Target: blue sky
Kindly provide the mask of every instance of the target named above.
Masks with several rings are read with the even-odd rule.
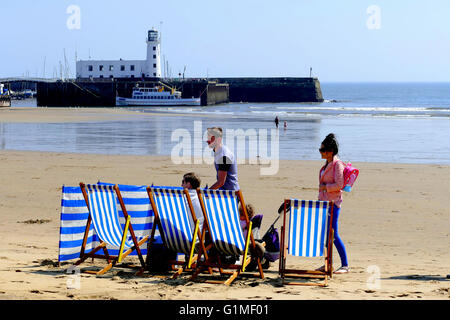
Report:
[[[450,81],[450,0],[421,1],[415,0],[348,0],[344,1],[296,0],[246,0],[208,1],[198,0],[132,1],[88,1],[82,0],[56,1],[52,0],[28,1],[22,0],[0,4],[2,39],[0,54],[0,77],[19,76],[27,73],[31,76],[43,76],[45,58],[46,77],[51,77],[59,67],[59,60],[64,64],[64,48],[72,75],[75,70],[75,50],[79,59],[101,59],[145,59],[146,53],[145,39],[147,30],[153,27],[162,30],[162,53],[169,62],[173,74],[178,74],[186,66],[186,77],[196,77],[271,76],[308,77],[310,67],[321,82],[414,81]],[[66,11],[71,4],[80,7],[80,29],[69,29],[66,24],[70,15]],[[379,29],[369,29],[366,22],[374,16],[366,11],[373,4],[380,9]]]

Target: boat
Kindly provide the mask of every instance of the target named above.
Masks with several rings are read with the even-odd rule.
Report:
[[[36,92],[29,89],[27,89],[23,91],[24,100],[25,99],[34,98],[36,96]]]
[[[4,85],[2,84],[0,84],[0,107],[10,107],[11,105],[11,98],[8,90],[6,89],[4,89]]]
[[[163,86],[155,86],[153,87],[134,87],[133,89],[131,98],[116,96],[116,106],[201,106],[201,99],[192,97],[192,98],[181,98],[181,92],[171,88],[165,91]]]

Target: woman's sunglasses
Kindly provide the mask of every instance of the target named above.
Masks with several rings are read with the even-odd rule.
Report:
[[[319,152],[321,152],[322,153],[327,151],[326,148],[319,148]]]

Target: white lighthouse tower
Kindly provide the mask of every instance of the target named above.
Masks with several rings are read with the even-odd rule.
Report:
[[[146,60],[90,60],[80,60],[76,62],[76,70],[77,78],[87,78],[91,79],[104,78],[130,79],[153,78],[161,78],[160,45],[160,38],[157,30],[151,28],[148,32],[146,41],[147,45],[147,56]]]
[[[160,78],[161,76],[160,48],[160,40],[159,35],[157,30],[153,29],[148,31],[148,35],[146,43],[147,43],[147,56],[146,77],[155,77]]]

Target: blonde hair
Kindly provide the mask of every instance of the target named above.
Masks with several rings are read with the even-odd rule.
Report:
[[[207,128],[208,135],[213,136],[217,138],[222,138],[223,132],[221,127],[210,127],[212,128]]]
[[[251,220],[253,218],[255,211],[254,206],[251,204],[246,204],[246,209],[248,217]],[[239,203],[239,210],[240,214],[243,214],[243,210],[242,205],[243,204]]]

